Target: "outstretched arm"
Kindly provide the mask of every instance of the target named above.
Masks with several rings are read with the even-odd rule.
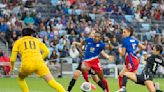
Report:
[[[16,60],[17,56],[17,53],[19,52],[12,51],[12,53],[10,59],[10,66],[12,71],[14,68],[14,64]]]
[[[11,55],[10,60],[10,62],[11,70],[15,69],[14,68],[14,64],[16,60],[18,52],[18,49],[19,41],[16,41],[13,46]]]
[[[42,57],[44,59],[48,56],[49,52],[49,50],[46,46],[46,45],[42,43],[40,44],[40,48],[43,52]]]
[[[114,57],[111,55],[107,55],[109,54],[105,53],[104,49],[102,52],[101,50],[101,54],[110,61],[114,61]]]
[[[82,43],[78,42],[74,42],[71,44],[75,46],[82,47],[84,45],[84,41],[80,42]]]
[[[120,55],[123,56],[124,56],[126,52],[126,48],[123,48],[119,47],[118,50]]]
[[[136,53],[138,53],[142,50],[146,49],[146,47],[142,44],[138,44],[139,50],[136,51]]]

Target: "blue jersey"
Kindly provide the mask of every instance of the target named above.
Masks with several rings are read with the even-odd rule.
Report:
[[[130,56],[136,56],[136,53],[135,53],[137,49],[139,42],[135,39],[131,37],[127,37],[123,39],[122,42],[122,48],[125,48],[126,49],[126,53],[129,59],[132,66],[133,67],[134,67],[134,63],[132,57]]]
[[[97,43],[95,43],[93,38],[88,38],[85,40],[86,46],[84,54],[84,60],[92,59],[93,58],[97,58],[101,52],[105,47],[105,43],[101,42],[101,41]]]
[[[122,43],[122,47],[125,48],[126,48],[126,52],[127,54],[131,54],[135,56],[136,56],[136,53],[135,52],[137,49],[139,42],[135,39],[131,37],[127,37],[123,39]]]

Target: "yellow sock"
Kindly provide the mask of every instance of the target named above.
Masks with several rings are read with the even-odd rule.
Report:
[[[48,83],[51,87],[55,89],[59,92],[66,92],[62,85],[57,82],[53,79],[52,79],[48,81]]]
[[[20,79],[18,76],[18,82],[20,87],[22,91],[23,92],[29,92],[28,86],[27,85],[25,79]]]

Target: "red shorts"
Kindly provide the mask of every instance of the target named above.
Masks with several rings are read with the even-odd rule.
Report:
[[[96,72],[98,72],[102,71],[102,68],[98,58],[93,58],[95,59],[88,60],[84,60],[83,63],[88,67],[92,69]]]
[[[125,64],[127,69],[131,72],[133,72],[138,69],[139,63],[139,62],[138,58],[132,55],[130,55],[133,65],[130,63],[130,60],[128,54],[125,59],[126,60]]]

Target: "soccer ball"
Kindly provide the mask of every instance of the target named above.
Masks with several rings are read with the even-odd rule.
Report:
[[[91,90],[91,83],[87,82],[83,82],[80,88],[81,88],[82,91],[86,92],[90,92]]]

